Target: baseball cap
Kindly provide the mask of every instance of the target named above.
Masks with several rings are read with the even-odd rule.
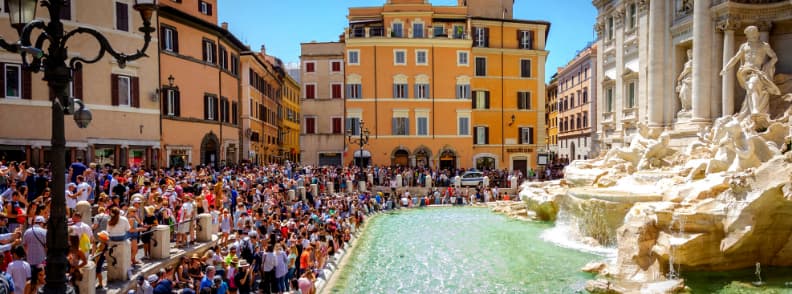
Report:
[[[147,279],[149,283],[154,283],[158,281],[159,279],[157,275],[153,274],[149,276],[148,277]]]
[[[36,216],[34,220],[34,223],[46,223],[46,219],[42,216]]]

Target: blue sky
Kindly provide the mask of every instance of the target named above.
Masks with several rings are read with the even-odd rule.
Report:
[[[378,6],[384,4],[387,0],[221,0],[218,9],[219,22],[228,22],[230,31],[256,51],[262,44],[266,45],[267,53],[278,57],[287,63],[299,62],[300,50],[300,43],[314,41],[336,41],[347,25],[346,17],[349,7]],[[547,47],[550,52],[546,69],[546,81],[556,71],[557,67],[565,65],[572,57],[590,41],[594,40],[593,25],[597,13],[590,0],[515,0],[514,17],[518,19],[543,20],[552,22]],[[456,5],[457,0],[429,0],[434,5]]]

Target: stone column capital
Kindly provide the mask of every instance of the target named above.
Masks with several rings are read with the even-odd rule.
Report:
[[[651,0],[640,0],[637,2],[639,11],[642,12],[648,11],[649,5],[649,1]]]
[[[625,9],[622,7],[618,7],[620,8],[615,9],[611,15],[613,17],[615,25],[618,26],[622,24],[624,19],[625,13]]]
[[[718,32],[733,31],[737,30],[740,26],[740,22],[728,17],[717,23],[716,28]]]
[[[597,21],[594,25],[593,27],[596,33],[597,33],[598,39],[602,37],[602,35],[604,32],[604,28],[605,26],[603,21]]]

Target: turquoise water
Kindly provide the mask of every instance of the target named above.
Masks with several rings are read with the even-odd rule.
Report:
[[[762,280],[765,284],[760,287],[753,287],[752,282],[757,281],[754,268],[749,269],[721,272],[683,272],[682,276],[685,280],[687,286],[691,288],[693,293],[718,293],[722,294],[753,293],[777,293],[792,294],[792,268],[762,267]]]
[[[338,282],[331,293],[569,293],[584,292],[585,281],[594,276],[581,272],[580,268],[590,261],[598,261],[604,257],[559,247],[542,240],[540,234],[553,226],[549,223],[524,222],[509,219],[504,216],[494,214],[485,208],[461,208],[455,207],[403,210],[374,218],[368,225],[347,265],[341,271]]]

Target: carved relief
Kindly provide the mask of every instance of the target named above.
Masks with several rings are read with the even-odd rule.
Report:
[[[720,32],[729,31],[733,31],[737,30],[740,26],[740,22],[728,17],[726,17],[726,18],[719,22],[716,26],[717,31]]]
[[[618,26],[622,25],[624,20],[625,12],[624,8],[619,8],[615,10],[614,11],[612,15],[613,18],[616,26]]]

